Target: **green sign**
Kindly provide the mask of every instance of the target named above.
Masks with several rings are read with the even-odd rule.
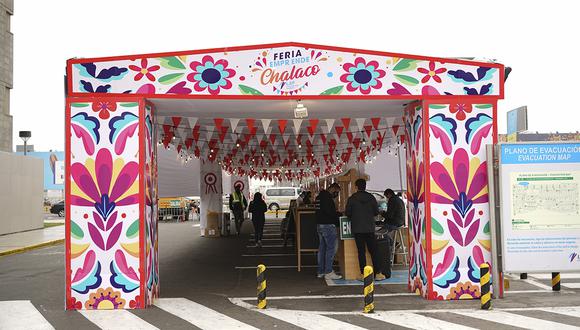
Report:
[[[346,216],[342,216],[339,218],[340,234],[340,238],[341,240],[345,240],[354,239],[351,228],[351,221]]]

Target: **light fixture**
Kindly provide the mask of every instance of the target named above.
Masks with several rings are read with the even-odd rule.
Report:
[[[294,114],[295,118],[304,118],[308,117],[308,111],[306,107],[302,104],[300,100],[298,100],[296,107],[294,110]]]
[[[19,137],[23,140],[24,144],[24,155],[27,155],[27,142],[31,137],[31,131],[19,131]]]

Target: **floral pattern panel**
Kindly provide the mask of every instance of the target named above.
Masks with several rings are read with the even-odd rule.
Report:
[[[415,102],[406,107],[404,120],[407,145],[406,149],[407,185],[408,189],[407,194],[408,205],[407,210],[407,217],[409,225],[409,246],[410,258],[409,281],[409,289],[424,297],[427,297],[428,288],[427,263],[430,257],[427,253],[426,244],[425,197],[425,167],[423,125],[423,108],[420,102]]]
[[[139,101],[116,102],[108,99],[100,99],[92,101],[71,101],[70,106],[70,131],[69,142],[70,162],[67,183],[71,191],[66,200],[71,209],[66,218],[70,229],[70,258],[66,261],[69,271],[67,285],[67,309],[118,309],[142,307],[140,300],[141,283],[140,264],[140,225],[139,130]]]
[[[407,58],[388,53],[339,51],[323,47],[311,48],[306,45],[291,43],[284,46],[256,48],[236,51],[214,50],[206,53],[192,52],[181,52],[174,55],[167,54],[161,57],[154,55],[137,56],[116,60],[78,59],[71,60],[68,64],[71,75],[69,90],[75,93],[104,93],[194,95],[360,95],[389,95],[394,97],[414,95],[501,95],[502,84],[501,75],[504,66],[494,63],[486,63],[414,57]]]
[[[433,268],[433,299],[450,300],[480,298],[479,274],[479,265],[490,261],[490,235],[486,156],[485,144],[492,144],[494,131],[493,104],[451,103],[453,104],[429,104],[430,185],[429,200],[431,223],[431,245]]]
[[[146,266],[145,293],[146,297],[145,302],[146,306],[152,305],[155,299],[159,294],[159,275],[158,252],[158,219],[157,214],[158,210],[157,199],[157,135],[154,115],[152,106],[148,104],[145,107],[145,205],[145,259]]]

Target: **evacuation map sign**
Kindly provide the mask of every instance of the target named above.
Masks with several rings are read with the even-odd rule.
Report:
[[[531,272],[538,271],[548,272],[580,270],[580,143],[558,143],[512,144],[500,144],[501,152],[500,160],[501,218],[502,244],[504,267],[505,272]]]

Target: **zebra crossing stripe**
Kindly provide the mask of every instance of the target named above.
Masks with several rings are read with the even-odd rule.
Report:
[[[329,329],[340,330],[344,329],[345,330],[351,329],[362,330],[363,328],[344,322],[325,316],[308,312],[301,311],[285,310],[268,309],[266,310],[261,310],[258,312],[307,330]]]
[[[472,318],[476,318],[480,319],[523,328],[530,329],[544,330],[545,329],[578,329],[578,327],[571,326],[564,324],[537,318],[529,317],[511,313],[496,310],[490,311],[483,311],[451,311],[453,313]]]
[[[543,308],[538,310],[540,310],[563,315],[580,318],[580,307],[555,307],[553,308]]]
[[[184,298],[160,298],[155,303],[156,306],[165,311],[179,317],[201,329],[214,329],[218,328],[225,329],[257,329],[251,326],[199,304]]]
[[[374,319],[395,325],[419,330],[444,329],[456,329],[462,330],[476,329],[470,327],[464,326],[441,320],[414,313],[402,312],[376,312],[373,314],[362,314],[366,317]]]
[[[579,289],[580,287],[580,283],[567,283],[565,282],[561,284],[563,286],[568,288]]]
[[[54,330],[54,328],[42,315],[34,306],[30,301],[24,300],[19,301],[0,301],[0,329],[16,329],[39,330]]]
[[[156,330],[160,329],[145,321],[127,310],[79,310],[78,312],[91,322],[102,329],[113,329],[134,330]]]

